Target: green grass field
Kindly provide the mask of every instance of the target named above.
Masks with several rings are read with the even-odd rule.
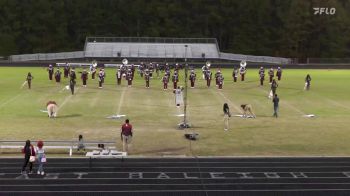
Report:
[[[271,156],[328,155],[350,155],[350,70],[292,70],[285,69],[277,91],[280,98],[280,117],[276,119],[272,117],[273,108],[272,103],[267,97],[270,86],[266,79],[263,87],[259,86],[257,69],[248,69],[246,82],[233,83],[231,76],[232,69],[223,70],[225,80],[224,89],[220,91],[213,85],[208,89],[201,77],[200,69],[197,69],[197,80],[195,89],[188,89],[188,118],[193,127],[187,131],[194,131],[200,134],[200,139],[191,143],[192,151],[188,140],[184,139],[183,135],[185,131],[177,129],[177,124],[183,120],[175,115],[183,113],[181,108],[175,108],[173,90],[163,91],[160,79],[154,78],[151,82],[151,89],[145,89],[144,80],[137,76],[131,89],[126,87],[126,81],[122,80],[122,86],[116,86],[115,69],[107,69],[107,78],[103,89],[97,89],[97,80],[88,79],[88,88],[81,87],[81,80],[77,80],[77,93],[72,96],[68,90],[61,91],[68,82],[66,78],[59,84],[48,80],[46,69],[29,67],[21,68],[0,67],[0,140],[23,140],[27,139],[60,140],[68,140],[77,139],[79,134],[83,134],[86,140],[115,140],[117,147],[121,149],[120,134],[120,127],[124,120],[113,120],[104,118],[110,115],[119,113],[127,115],[134,127],[134,135],[130,155],[167,155],[238,156]],[[233,114],[240,114],[239,104],[251,103],[255,112],[257,119],[244,119],[233,116],[230,120],[230,131],[224,133],[222,105],[228,103]],[[55,100],[60,108],[57,119],[49,119],[45,113],[40,112],[49,100]],[[34,78],[31,90],[20,88],[25,79],[26,75],[29,71],[33,73]],[[305,77],[307,73],[311,74],[312,80],[310,92],[303,91]],[[316,114],[316,118],[304,118],[303,114]],[[179,85],[184,85],[181,79]]]

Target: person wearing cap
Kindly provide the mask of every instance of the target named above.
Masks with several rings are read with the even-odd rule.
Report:
[[[274,69],[272,68],[271,67],[268,73],[269,75],[269,83],[271,84],[273,80],[274,74]]]
[[[195,86],[196,74],[193,69],[192,71],[191,69],[191,72],[189,78],[189,79],[191,83],[191,88],[194,88]]]
[[[105,73],[103,68],[101,68],[98,75],[99,79],[99,88],[104,88],[102,86],[104,82],[105,77]]]
[[[81,78],[83,83],[83,87],[86,87],[88,78],[88,73],[85,68],[84,68],[82,72],[81,73]]]
[[[145,77],[146,87],[147,88],[149,88],[150,84],[150,73],[148,69],[146,69],[144,79]]]
[[[219,73],[217,79],[218,85],[218,89],[221,90],[222,90],[223,86],[224,78],[222,73]]]
[[[178,74],[176,70],[175,69],[174,74],[172,77],[173,87],[174,90],[177,89],[177,84],[179,80]]]
[[[121,138],[123,146],[123,150],[124,152],[128,152],[128,146],[131,142],[131,141],[133,134],[133,128],[131,124],[129,123],[129,119],[126,119],[124,124],[122,125],[121,130]]]

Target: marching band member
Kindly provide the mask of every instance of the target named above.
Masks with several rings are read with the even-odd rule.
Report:
[[[118,69],[117,70],[116,74],[117,80],[117,85],[121,85],[122,75],[120,68]]]
[[[172,77],[173,87],[175,89],[177,89],[177,84],[179,80],[179,77],[177,72],[175,69],[174,74]]]
[[[126,79],[128,82],[128,87],[131,87],[133,78],[132,75],[132,73],[130,69],[129,68],[126,74]]]
[[[205,79],[207,82],[207,86],[209,89],[211,81],[212,77],[212,73],[211,72],[208,68],[205,73]]]
[[[234,69],[232,73],[232,75],[234,82],[237,82],[238,72],[238,71],[237,67],[234,67]]]
[[[207,65],[204,65],[202,68],[202,74],[203,72],[202,78],[205,79],[206,75],[206,73],[208,69]]]
[[[195,70],[191,70],[190,77],[189,75],[189,79],[191,82],[191,88],[194,88],[195,85],[196,75],[194,71]]]
[[[260,75],[262,72],[265,73],[264,67],[260,67],[258,74]]]
[[[158,79],[159,77],[159,73],[160,67],[158,63],[156,64],[155,65],[155,69],[157,77]]]
[[[264,79],[265,75],[265,72],[263,71],[259,71],[260,81],[260,85],[263,86]]]
[[[175,93],[175,103],[177,107],[180,107],[181,104],[183,104],[183,93],[182,95],[183,88],[179,88],[181,87],[179,85],[176,90],[175,88],[173,92]]]
[[[153,75],[154,67],[152,63],[152,61],[149,65],[148,69],[150,78],[153,78]]]
[[[246,68],[242,66],[241,66],[239,70],[241,77],[241,81],[244,81],[246,72]]]
[[[220,73],[218,76],[217,81],[218,79],[218,89],[221,90],[222,90],[224,78],[222,74]]]
[[[272,68],[271,67],[268,73],[269,75],[269,81],[271,85],[274,75],[274,69]]]
[[[282,76],[282,71],[281,67],[278,67],[276,74],[276,75],[278,79],[278,81],[280,81]]]
[[[163,90],[167,90],[169,79],[168,75],[165,74],[162,79],[163,85]]]
[[[149,88],[150,77],[150,73],[149,70],[146,69],[145,72],[145,76],[144,76],[146,83],[146,88]]]
[[[54,69],[52,65],[50,64],[48,68],[47,69],[49,76],[49,80],[52,80],[53,75],[54,71]]]
[[[87,82],[88,78],[88,73],[85,68],[84,68],[82,72],[81,73],[81,78],[83,82],[83,87],[86,87]]]
[[[135,68],[134,64],[131,64],[132,79],[133,77],[134,79]]]
[[[28,88],[31,89],[31,82],[33,78],[34,80],[34,78],[31,74],[31,72],[28,72],[26,79],[27,85],[28,83]],[[21,86],[23,87],[25,84],[25,83]]]
[[[278,85],[275,79],[273,79],[271,85],[272,96],[273,98],[276,93],[276,90],[278,86]]]
[[[101,68],[98,75],[99,79],[99,88],[103,88],[102,85],[104,82],[104,78],[105,80],[106,75],[103,68]]]
[[[64,78],[68,78],[68,77],[70,73],[70,68],[68,63],[67,62],[64,68]]]
[[[139,67],[139,72],[141,77],[143,77],[143,73],[145,66],[143,62],[142,61]]]
[[[310,90],[311,81],[311,77],[308,73],[305,79],[305,85],[304,90]]]
[[[96,67],[95,66],[91,66],[90,69],[91,74],[92,78],[93,81],[95,79],[96,71]]]
[[[220,69],[217,69],[219,70],[215,73],[214,77],[215,75],[216,85],[217,87],[219,84],[218,77],[219,77],[221,73]]]
[[[70,73],[69,77],[70,75],[70,83],[69,85],[72,95],[74,95],[74,88],[76,83],[75,79],[76,81],[76,75],[74,67],[73,69],[71,69]]]
[[[61,77],[61,73],[59,68],[58,67],[55,73],[55,81],[58,83],[60,83]]]

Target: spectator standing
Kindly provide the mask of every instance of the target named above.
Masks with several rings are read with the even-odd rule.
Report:
[[[35,160],[35,151],[33,146],[31,145],[30,140],[27,140],[25,145],[22,151],[24,154],[24,163],[22,169],[22,174],[24,174],[26,173],[25,170],[29,162],[29,174],[32,174],[33,163]]]
[[[124,124],[122,125],[121,130],[121,138],[123,145],[123,150],[124,152],[128,152],[128,146],[131,142],[132,137],[133,133],[132,132],[132,126],[129,122],[129,119],[126,119]]]
[[[80,150],[84,150],[85,152],[85,149],[84,140],[82,135],[79,135],[78,140],[78,146],[77,150],[79,151]]]
[[[37,144],[37,155],[38,165],[39,163],[37,174],[45,175],[43,174],[45,174],[43,168],[43,164],[46,163],[46,157],[45,152],[43,148],[44,144],[43,141],[38,141]]]

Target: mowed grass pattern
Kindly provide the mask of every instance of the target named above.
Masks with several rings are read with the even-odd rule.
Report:
[[[124,79],[121,86],[116,86],[115,69],[106,69],[107,76],[103,89],[98,89],[98,81],[89,79],[87,87],[83,89],[81,80],[77,79],[76,94],[72,96],[68,90],[62,90],[69,82],[65,78],[59,85],[53,81],[49,81],[46,69],[29,67],[20,68],[2,67],[0,71],[0,139],[5,140],[23,140],[27,139],[60,140],[76,140],[79,134],[83,134],[85,140],[104,141],[116,141],[117,148],[121,149],[120,134],[120,127],[125,118],[118,120],[105,119],[107,116],[118,113],[127,115],[134,127],[134,135],[131,151],[131,155],[180,155],[225,156],[264,156],[337,155],[350,155],[350,93],[349,89],[350,79],[350,70],[303,70],[285,69],[277,91],[280,98],[280,117],[276,119],[272,117],[273,108],[271,100],[267,98],[270,87],[266,78],[264,87],[259,86],[258,70],[248,68],[246,81],[234,83],[231,76],[232,69],[223,69],[225,80],[223,90],[219,91],[212,80],[212,86],[208,89],[199,69],[195,70],[197,74],[196,89],[188,89],[188,119],[194,128],[186,130],[178,130],[176,125],[183,120],[175,115],[183,113],[183,108],[176,108],[171,82],[167,91],[162,90],[161,79],[154,77],[151,81],[151,88],[146,90],[144,81],[137,73],[131,89],[127,87]],[[225,101],[229,104],[232,114],[240,114],[239,104],[248,103],[252,105],[257,119],[244,119],[233,116],[230,120],[230,131],[223,131],[223,117],[222,106]],[[48,100],[55,100],[60,108],[57,119],[49,119],[46,114],[38,111],[45,108]],[[200,134],[200,139],[191,143],[182,136],[187,131],[194,131]],[[31,91],[26,86],[20,89],[29,71],[33,74],[34,78]],[[305,77],[308,72],[312,76],[311,90],[307,92],[303,90]],[[303,114],[315,114],[317,118],[304,118]],[[184,80],[180,78],[180,85],[184,85]],[[184,77],[184,72],[180,71],[180,76]]]

